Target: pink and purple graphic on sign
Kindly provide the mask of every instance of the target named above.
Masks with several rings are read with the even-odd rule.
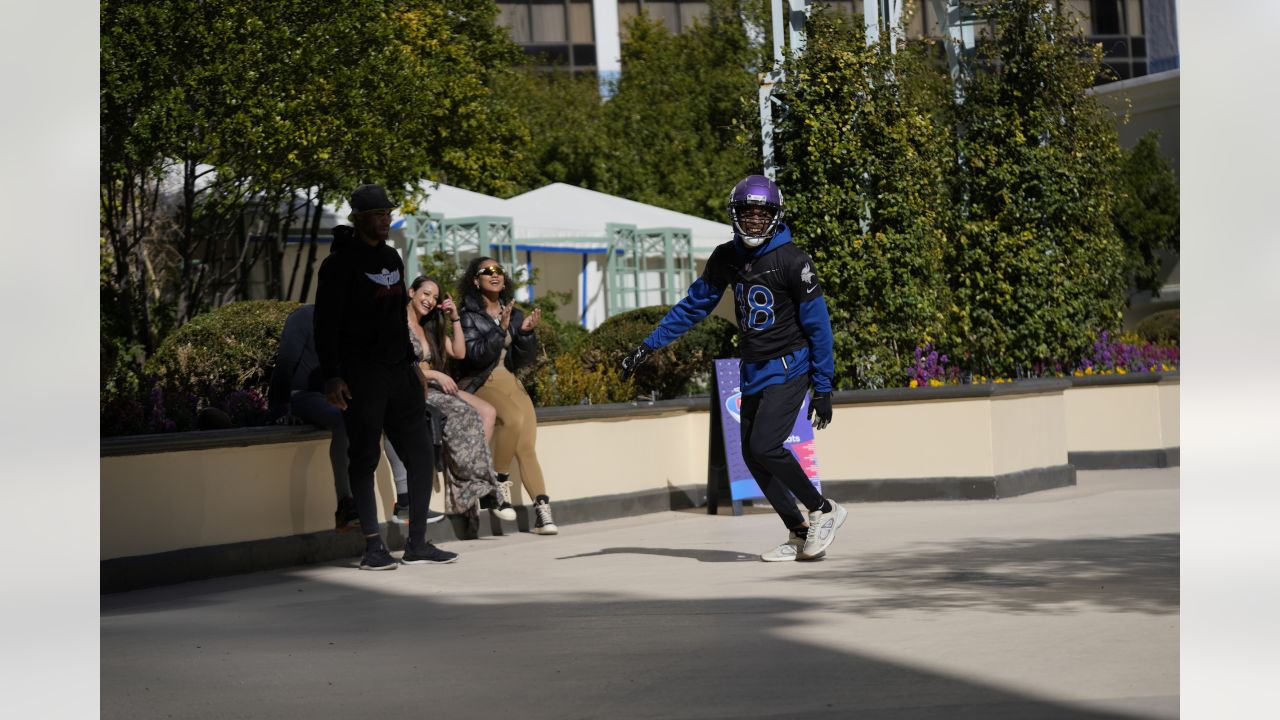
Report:
[[[765,497],[742,458],[740,430],[741,416],[741,401],[739,360],[718,358],[714,362],[719,395],[722,426],[732,501]],[[807,395],[801,406],[789,437],[784,444],[795,456],[816,488],[821,491],[819,474],[814,443],[813,429],[807,418],[808,400]]]

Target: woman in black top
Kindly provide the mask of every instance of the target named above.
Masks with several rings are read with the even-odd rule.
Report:
[[[519,464],[521,479],[527,493],[534,498],[535,523],[532,532],[551,536],[559,532],[552,518],[550,503],[536,451],[536,416],[531,399],[513,372],[533,361],[536,353],[535,329],[540,321],[540,310],[536,309],[526,317],[512,302],[513,290],[501,265],[492,258],[480,257],[470,263],[460,283],[461,308],[459,313],[466,344],[465,357],[455,363],[455,374],[461,389],[475,394],[498,410],[493,442],[493,462],[500,481],[507,481],[513,459]]]

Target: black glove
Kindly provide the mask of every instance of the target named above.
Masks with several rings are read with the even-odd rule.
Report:
[[[654,351],[642,342],[639,346],[621,360],[621,378],[624,382],[630,378],[635,372],[639,365],[643,363]]]
[[[812,396],[809,408],[808,419],[816,430],[824,429],[832,420],[832,412],[831,396],[830,392],[822,392],[814,391]],[[817,422],[814,422],[816,416]]]

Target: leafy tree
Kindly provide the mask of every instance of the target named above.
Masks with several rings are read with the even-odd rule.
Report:
[[[313,237],[301,291],[308,291],[321,203],[341,197],[361,182],[383,182],[398,196],[409,196],[421,178],[436,177],[493,192],[510,190],[524,132],[519,122],[490,96],[490,89],[519,54],[495,22],[496,6],[482,0],[286,0],[268,4],[232,0],[109,0],[101,5],[101,172],[103,233],[111,250],[110,281],[104,292],[104,308],[112,323],[150,352],[163,332],[155,317],[168,313],[178,325],[204,309],[244,295],[250,270],[265,255],[268,277],[280,277],[281,238],[290,234],[302,210],[302,229]],[[286,289],[273,283],[273,295]]]
[[[743,176],[759,169],[759,147],[739,137],[740,120],[754,109],[757,86],[753,67],[757,66],[759,52],[749,45],[739,2],[711,2],[707,20],[676,36],[643,13],[628,23],[629,42],[622,48],[623,72],[613,96],[603,107],[603,123],[610,142],[604,159],[610,173],[598,179],[594,189],[713,220],[724,220],[727,191]]]
[[[935,66],[929,46],[913,46],[894,54],[884,45],[867,47],[863,28],[831,13],[819,11],[807,22],[805,54],[788,62],[786,81],[780,90],[788,111],[775,129],[780,184],[785,191],[796,240],[814,258],[832,316],[838,384],[845,387],[879,387],[905,384],[914,349],[942,335],[948,296],[943,263],[949,207],[947,173],[953,165],[949,129],[938,117],[948,103],[946,76]]]
[[[1137,291],[1146,291],[1159,295],[1161,267],[1167,258],[1176,257],[1180,249],[1179,222],[1180,218],[1178,181],[1170,163],[1159,153],[1158,132],[1152,131],[1142,137],[1136,145],[1124,154],[1119,175],[1119,195],[1114,212],[1115,226],[1125,246],[1126,261],[1124,275],[1130,287]]]
[[[1039,0],[1001,0],[986,6],[994,30],[979,45],[975,71],[966,75],[963,102],[959,107],[958,172],[953,198],[961,216],[945,259],[953,296],[952,333],[947,342],[962,365],[986,375],[1023,376],[1043,364],[1075,362],[1088,349],[1099,331],[1117,327],[1123,302],[1124,247],[1112,221],[1116,198],[1112,181],[1120,156],[1112,117],[1084,92],[1092,85],[1102,50],[1085,46],[1076,24]]]
[[[604,106],[600,97],[596,78],[586,75],[575,77],[563,70],[548,72],[535,69],[530,62],[500,78],[496,90],[499,100],[512,109],[528,130],[528,141],[522,154],[523,164],[519,172],[517,193],[558,182],[590,188],[601,187],[612,170],[606,161],[608,147],[619,140],[608,138],[603,120]]]

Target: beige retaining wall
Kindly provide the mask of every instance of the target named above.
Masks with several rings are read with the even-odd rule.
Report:
[[[1146,383],[1077,385],[1068,390],[1065,398],[1067,447],[1070,452],[1126,452],[1142,450],[1161,450],[1179,447],[1179,380],[1176,376]],[[1098,382],[1116,382],[1108,378]]]
[[[833,425],[815,435],[821,478],[832,481],[928,480],[942,478],[986,479],[1046,468],[1067,468],[1068,452],[1145,450],[1178,447],[1178,381],[1075,387],[1064,381],[1030,381],[1000,388],[944,388],[838,393]],[[158,435],[150,440],[104,440],[101,462],[101,560],[323,532],[331,528],[335,501],[325,433],[303,429],[285,438],[263,439],[275,430],[222,431],[224,435],[188,433],[195,441]],[[560,408],[539,412],[538,452],[553,500],[565,502],[706,487],[710,424],[707,400],[663,402],[651,407]],[[384,519],[395,497],[390,473],[384,459],[376,479]],[[516,502],[528,502],[516,475]],[[442,511],[441,494],[435,493],[432,506]],[[221,443],[235,447],[188,447]]]

